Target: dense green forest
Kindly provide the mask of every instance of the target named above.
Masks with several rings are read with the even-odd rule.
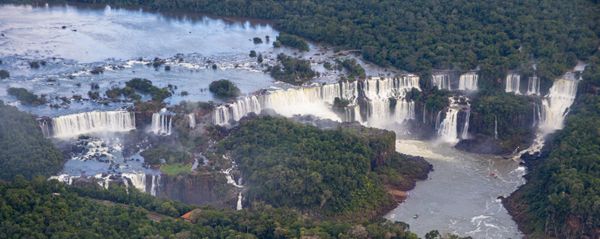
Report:
[[[560,238],[583,238],[584,235],[590,238],[599,238],[600,232],[600,178],[600,53],[592,57],[579,85],[579,94],[566,121],[566,127],[554,135],[554,141],[548,143],[549,154],[533,163],[533,169],[528,176],[528,183],[512,195],[507,204],[515,218],[523,224],[522,230],[527,233],[532,234],[534,238],[553,236]]]
[[[418,160],[406,158],[395,152],[395,134],[389,131],[369,129],[340,128],[336,130],[321,130],[313,126],[305,125],[281,118],[264,117],[256,119],[243,120],[223,142],[221,147],[231,154],[241,170],[244,181],[248,188],[247,198],[251,201],[262,201],[277,207],[293,207],[328,215],[360,213],[362,220],[379,213],[381,209],[395,204],[385,190],[383,181],[402,190],[411,189],[416,179],[425,179],[431,166],[422,159]]]
[[[54,146],[50,141],[43,136],[37,121],[32,115],[20,111],[15,107],[6,105],[0,100],[0,180],[11,180],[15,175],[20,174],[30,178],[37,175],[49,176],[58,172],[62,167],[64,161],[62,155]]]
[[[392,66],[412,72],[426,73],[431,69],[452,69],[469,70],[480,66],[486,80],[492,81],[512,69],[529,68],[533,60],[537,63],[539,76],[551,80],[573,67],[577,60],[587,60],[599,44],[600,21],[598,4],[589,0],[560,1],[542,0],[476,1],[458,0],[441,2],[437,0],[416,1],[364,1],[360,0],[340,1],[266,1],[232,0],[225,1],[193,0],[158,1],[148,0],[79,0],[75,1],[53,0],[52,2],[70,2],[107,3],[116,6],[144,7],[155,10],[180,10],[201,12],[224,16],[235,16],[271,19],[279,30],[304,37],[319,42],[328,43],[339,48],[360,50],[365,59],[384,66]]]
[[[380,220],[361,224],[357,224],[341,221],[319,221],[304,216],[295,210],[284,208],[273,208],[269,206],[256,204],[254,208],[241,211],[223,210],[208,208],[200,208],[192,211],[188,221],[178,218],[193,207],[170,201],[161,200],[148,195],[134,191],[127,193],[124,188],[114,187],[109,190],[88,187],[82,188],[67,186],[54,180],[48,181],[41,177],[28,181],[23,178],[18,177],[11,183],[0,182],[0,238],[298,238],[302,237],[315,238],[418,238],[409,232],[406,224]]]

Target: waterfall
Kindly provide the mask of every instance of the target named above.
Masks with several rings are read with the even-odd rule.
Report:
[[[241,210],[243,209],[242,200],[243,199],[242,196],[242,192],[239,192],[238,197],[236,208],[236,210]]]
[[[569,108],[572,104],[576,96],[578,82],[579,81],[565,77],[554,81],[549,93],[542,101],[541,114],[540,122],[539,122],[541,131],[547,133],[560,129],[562,129],[564,120],[568,112]]]
[[[542,116],[541,117],[541,112],[540,105],[536,102],[534,102],[533,105],[533,110],[532,123],[532,127],[539,125],[539,122]]]
[[[139,191],[142,192],[146,192],[146,174],[144,173],[122,173],[122,178],[126,180],[125,181],[129,180],[133,186],[135,188]]]
[[[464,121],[463,129],[461,137],[461,139],[468,139],[469,120],[470,118],[470,110],[467,110],[466,113],[466,117]]]
[[[153,113],[152,117],[151,130],[154,134],[161,135],[169,135],[171,134],[172,124],[172,115],[164,108],[157,113]]]
[[[497,116],[494,116],[494,137],[497,141],[498,137],[498,127]]]
[[[528,153],[532,154],[541,151],[545,143],[545,136],[557,130],[562,129],[565,117],[568,113],[570,107],[575,99],[577,91],[578,80],[574,79],[574,76],[572,72],[568,72],[565,76],[559,79],[555,80],[547,95],[542,100],[542,107],[536,104],[534,106],[534,120],[537,112],[538,118],[538,129],[533,144],[528,148],[517,153],[513,158],[518,160],[523,154]]]
[[[189,128],[193,129],[194,127],[195,129],[196,123],[195,114],[193,113],[191,113],[187,115],[188,120],[189,124]]]
[[[151,184],[152,182],[151,187],[150,194],[153,196],[157,196],[161,176],[160,174],[158,175],[152,175]]]
[[[438,130],[439,128],[441,117],[441,115],[442,111],[440,111],[442,110],[438,111],[436,118],[435,129]]]
[[[54,137],[63,138],[75,137],[82,134],[112,132],[124,132],[136,129],[135,128],[135,117],[133,113],[125,111],[93,111],[91,112],[87,112],[61,116],[52,119],[52,132]]]
[[[437,132],[439,139],[443,142],[454,144],[458,142],[460,139],[464,139],[468,138],[468,132],[470,112],[470,105],[468,102],[468,98],[464,97],[460,97],[459,99],[455,99],[455,97],[449,97],[450,104],[446,113],[445,117],[442,121],[437,128]],[[458,133],[459,114],[461,111],[465,112],[466,116],[460,137]],[[466,102],[461,104],[461,101]],[[439,121],[439,114],[437,119]]]
[[[537,76],[533,76],[528,78],[528,82],[527,95],[540,95],[540,80]]]
[[[342,81],[331,84],[316,84],[306,87],[267,91],[257,95],[241,97],[234,102],[216,107],[213,116],[213,123],[220,125],[226,125],[233,121],[237,121],[249,113],[259,113],[264,109],[271,109],[284,116],[290,117],[295,115],[310,114],[322,118],[338,121],[359,121],[364,123],[360,116],[361,107],[367,108],[361,109],[368,113],[366,124],[400,123],[410,119],[415,119],[415,102],[405,100],[406,93],[414,88],[420,91],[418,75],[404,75],[397,78],[372,78],[359,82],[350,82]],[[350,104],[343,115],[338,115],[331,109],[335,98],[349,100]],[[359,96],[363,96],[367,103],[362,106],[358,105],[356,101]]]
[[[443,142],[451,143],[455,143],[458,142],[457,135],[458,137],[457,131],[458,117],[459,109],[455,108],[449,108],[447,112],[446,111],[446,116],[440,125],[437,132],[440,138]]]
[[[511,73],[507,75],[506,79],[505,88],[505,92],[510,93],[521,94],[520,91],[520,75],[515,73]]]
[[[432,81],[433,85],[437,87],[439,91],[440,90],[451,90],[450,80],[450,76],[448,74],[442,73],[438,73],[440,74],[436,74],[432,75]]]
[[[48,125],[48,122],[44,120],[40,120],[42,121],[39,121],[39,125],[41,130],[44,137],[51,137],[50,129]]]
[[[459,87],[458,89],[462,91],[477,91],[478,89],[478,76],[476,72],[467,72],[469,73],[462,74],[459,79]]]
[[[59,174],[61,175],[53,176],[49,177],[48,180],[50,180],[54,179],[60,182],[64,183],[68,185],[72,185],[74,179],[80,178],[80,176],[74,176],[66,174]]]

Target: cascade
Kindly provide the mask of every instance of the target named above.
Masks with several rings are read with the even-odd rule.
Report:
[[[576,96],[578,80],[568,78],[568,77],[564,77],[555,81],[549,91],[549,94],[542,100],[541,115],[540,122],[539,122],[541,131],[547,133],[560,129],[562,129],[564,120],[572,103],[573,103]]]
[[[195,114],[193,113],[191,113],[187,115],[188,120],[189,124],[189,126],[191,129],[195,128],[196,124]]]
[[[157,196],[161,176],[160,174],[158,175],[152,175],[152,176],[151,183],[152,181],[150,193],[153,196]]]
[[[56,179],[57,181],[68,184],[68,185],[72,185],[74,179],[80,178],[80,176],[74,176],[66,174],[59,174],[61,175],[53,176],[49,177],[48,180]]]
[[[112,132],[124,132],[136,129],[135,128],[135,117],[133,113],[125,111],[93,111],[91,112],[87,112],[61,116],[52,119],[52,131],[54,137],[63,138],[75,137],[82,134]]]
[[[108,189],[110,184],[111,178],[110,180],[110,175],[96,174],[94,177],[94,178],[99,179],[98,184],[105,189]]]
[[[459,87],[458,89],[462,91],[474,91],[478,90],[478,76],[476,72],[467,72],[469,73],[462,74],[459,79]]]
[[[441,140],[448,143],[455,143],[458,141],[457,138],[457,132],[458,116],[459,110],[458,108],[450,107],[446,113],[446,116],[440,125],[437,132]]]
[[[528,78],[528,82],[527,95],[540,95],[540,80],[537,76],[533,76]]]
[[[534,127],[538,125],[541,118],[541,112],[540,105],[536,102],[534,102],[533,107],[533,115],[532,119],[533,119],[532,127]]]
[[[515,73],[511,73],[507,75],[506,79],[505,92],[510,93],[521,94],[520,91],[520,75]]]
[[[464,121],[463,129],[461,137],[461,139],[468,139],[469,120],[470,118],[470,110],[467,110],[466,113],[466,117]]]
[[[161,135],[169,135],[171,134],[172,124],[172,115],[164,108],[157,113],[153,113],[152,117],[151,130],[154,134]]]
[[[142,173],[122,173],[122,176],[124,180],[125,178],[125,182],[130,181],[134,188],[141,192],[146,192],[146,174]]]
[[[568,72],[565,76],[559,79],[555,80],[547,95],[542,100],[542,106],[534,105],[534,118],[535,120],[536,112],[539,117],[537,122],[538,128],[533,144],[528,148],[517,153],[513,158],[514,159],[519,160],[522,154],[528,153],[532,154],[541,151],[545,143],[545,136],[557,130],[562,129],[565,117],[568,113],[570,107],[575,99],[577,91],[578,80],[575,79],[573,72]]]
[[[497,116],[494,116],[495,120],[494,121],[494,137],[497,141],[498,137],[498,127]]]
[[[404,100],[405,94],[413,88],[419,89],[419,78],[414,75],[405,75],[397,78],[371,78],[361,82],[363,87],[359,86],[359,82],[341,82],[330,84],[317,84],[306,87],[267,91],[262,94],[242,97],[234,102],[216,107],[213,116],[213,123],[220,125],[226,125],[233,121],[237,121],[249,113],[259,113],[264,109],[272,109],[278,113],[288,117],[300,114],[310,114],[319,117],[339,121],[364,121],[360,119],[361,106],[355,103],[359,95],[364,96],[367,103],[364,110],[369,113],[365,123],[383,123],[396,122],[401,123],[406,120],[415,118],[414,102]],[[338,116],[331,108],[336,97],[351,101],[350,105],[346,108],[343,116]]]
[[[464,139],[468,138],[468,132],[470,112],[470,105],[468,102],[468,98],[464,97],[457,99],[454,97],[449,97],[450,104],[446,113],[445,117],[442,121],[437,128],[437,133],[440,140],[444,142],[453,144],[457,143],[460,139]],[[458,129],[458,123],[459,121],[458,116],[461,111],[465,112],[466,116],[462,131],[459,138]],[[460,101],[465,101],[466,104],[461,103]],[[437,119],[439,121],[439,114]]]
[[[44,120],[40,120],[42,121],[39,121],[39,125],[41,130],[44,137],[49,137],[51,136],[50,129],[48,125],[48,122]]]
[[[236,208],[236,210],[241,210],[243,209],[242,200],[243,199],[242,196],[242,192],[239,192],[238,197]]]
[[[439,91],[440,90],[451,90],[450,80],[450,76],[448,74],[440,73],[438,74],[433,74],[432,77],[432,81],[433,85],[437,87]]]
[[[436,118],[435,129],[438,130],[439,128],[441,117],[441,115],[442,111],[440,111],[442,110],[438,111]]]

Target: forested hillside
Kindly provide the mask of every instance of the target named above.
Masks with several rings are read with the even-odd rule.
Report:
[[[512,214],[522,223],[524,232],[531,234],[535,238],[554,236],[560,238],[581,238],[585,235],[591,238],[600,238],[600,181],[600,53],[590,59],[590,64],[584,73],[583,80],[579,86],[579,94],[571,112],[567,119],[565,128],[555,135],[555,140],[548,145],[549,152],[547,156],[540,159],[533,163],[533,170],[528,177],[528,183],[512,195],[507,204]]]
[[[32,115],[20,111],[15,107],[6,105],[0,100],[0,180],[10,180],[16,175],[20,174],[28,178],[38,175],[49,176],[58,172],[62,167],[64,160],[62,155],[48,139],[44,138],[38,123]]]
[[[126,193],[124,188],[116,187],[109,190],[87,188],[83,189],[70,187],[55,181],[47,181],[41,177],[28,181],[18,177],[14,182],[9,184],[0,182],[0,238],[298,238],[302,237],[335,238],[355,238],[359,237],[382,238],[389,236],[395,238],[418,238],[408,231],[406,224],[389,222],[384,220],[363,224],[355,224],[338,221],[319,221],[307,218],[292,209],[275,209],[268,206],[260,205],[253,209],[238,211],[203,208],[196,210],[188,216],[189,222],[179,217],[194,207],[157,199],[149,195],[136,192]]]
[[[293,207],[319,214],[331,216],[360,214],[360,221],[383,213],[382,209],[395,206],[392,196],[388,194],[384,185],[399,190],[410,190],[417,179],[426,179],[431,166],[421,158],[409,158],[395,152],[395,134],[389,130],[341,128],[334,130],[322,130],[315,127],[293,122],[283,118],[261,117],[260,118],[243,120],[240,124],[222,144],[223,149],[230,153],[239,166],[243,176],[244,184],[248,186],[248,197],[250,201],[261,201],[277,207]]]

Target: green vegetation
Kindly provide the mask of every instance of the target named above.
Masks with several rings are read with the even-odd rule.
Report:
[[[355,59],[351,58],[347,58],[347,59],[340,60],[336,60],[336,62],[341,68],[345,69],[348,79],[352,80],[352,81],[360,79],[364,79],[366,78],[366,74],[364,69],[361,65],[357,63]]]
[[[257,54],[255,50],[251,50],[249,54],[249,57],[257,57]]]
[[[8,71],[6,70],[0,70],[0,79],[5,79],[10,77],[10,75]]]
[[[18,111],[15,107],[6,105],[0,100],[0,169],[0,180],[12,180],[16,174],[20,174],[25,175],[28,179],[38,175],[49,176],[56,173],[62,168],[63,161],[63,156],[54,146],[50,141],[43,136],[38,123],[33,116],[23,112]]]
[[[134,90],[143,94],[147,94],[151,95],[153,101],[161,102],[172,95],[171,90],[167,87],[163,88],[159,88],[153,85],[151,81],[146,79],[138,78],[134,78],[126,83],[126,88],[128,87]],[[129,94],[129,91],[124,88],[121,92],[123,94]]]
[[[583,81],[580,82],[578,96],[566,121],[565,127],[555,135],[553,142],[549,142],[549,155],[532,163],[534,168],[528,176],[528,183],[513,194],[509,199],[507,205],[511,213],[522,226],[522,230],[533,238],[546,238],[550,237],[565,238],[597,238],[600,225],[600,209],[599,205],[600,197],[600,150],[600,53],[597,53],[591,60],[583,75]]]
[[[132,88],[127,86],[122,88],[114,87],[110,89],[108,89],[105,93],[108,98],[115,100],[119,98],[120,97],[124,97],[133,100],[137,101],[141,100],[141,96],[135,92],[136,91]]]
[[[275,47],[286,46],[297,49],[301,51],[309,51],[309,45],[301,38],[294,35],[284,33],[280,33],[277,37],[275,42],[273,43]]]
[[[188,153],[182,150],[166,145],[159,145],[159,146],[148,149],[142,152],[141,154],[144,158],[144,162],[150,165],[171,164],[186,163],[190,161],[191,157]]]
[[[185,164],[178,163],[174,164],[169,164],[161,165],[160,170],[163,173],[171,176],[184,174],[191,173],[191,164]]]
[[[469,70],[479,66],[485,74],[484,80],[492,81],[505,74],[507,70],[530,65],[530,59],[536,59],[538,75],[546,79],[554,79],[575,65],[577,59],[586,60],[591,56],[599,44],[600,21],[596,16],[600,9],[595,1],[580,0],[572,1],[543,1],[529,0],[489,1],[483,2],[462,0],[440,3],[434,0],[418,1],[363,1],[359,0],[339,1],[260,1],[234,0],[225,2],[178,0],[173,1],[79,0],[75,2],[104,3],[119,6],[141,6],[158,10],[184,10],[201,12],[224,16],[252,17],[272,20],[277,28],[284,32],[301,36],[314,41],[327,43],[340,48],[360,50],[365,59],[384,66],[393,66],[412,72],[425,72],[432,68]]]
[[[37,178],[30,182],[21,179],[9,184],[0,182],[0,238],[163,238],[297,238],[304,237],[335,238],[381,238],[416,239],[417,236],[409,232],[407,224],[390,222],[383,219],[369,223],[357,224],[340,221],[319,221],[308,218],[294,210],[283,208],[276,209],[265,205],[257,205],[251,209],[240,211],[199,208],[190,213],[189,222],[178,217],[194,207],[171,201],[161,200],[131,189],[129,194],[121,187],[112,187],[110,191],[92,187],[70,187],[55,181],[47,181],[43,178]]]
[[[9,95],[11,95],[17,98],[22,103],[26,105],[36,106],[45,104],[47,102],[45,98],[44,97],[40,97],[28,91],[27,89],[23,88],[18,88],[10,87],[7,91]]]
[[[230,152],[238,164],[248,188],[248,200],[253,201],[262,201],[277,207],[294,207],[320,214],[353,218],[352,214],[360,214],[362,220],[376,216],[385,208],[396,205],[386,190],[380,178],[386,178],[398,185],[412,185],[416,179],[427,175],[429,165],[422,160],[413,162],[395,152],[395,136],[392,132],[373,129],[342,128],[335,130],[321,130],[315,127],[292,122],[281,118],[265,117],[241,122],[239,126],[221,144],[222,149]]]
[[[277,58],[280,64],[275,66],[270,69],[270,75],[276,80],[292,84],[299,85],[309,81],[317,75],[311,68],[310,61],[291,57],[282,53],[277,56]]]
[[[501,146],[508,152],[512,152],[517,147],[523,148],[530,144],[530,140],[533,136],[535,129],[532,125],[532,103],[528,97],[501,92],[500,93],[485,95],[473,99],[472,104],[471,129],[475,132],[490,137],[494,137],[494,131],[495,119],[498,123],[498,137],[501,142]]]
[[[335,97],[333,104],[333,108],[336,112],[340,113],[344,113],[345,112],[345,108],[351,103],[350,100],[337,97]]]
[[[223,98],[234,98],[240,95],[240,91],[238,87],[232,82],[228,80],[224,79],[220,79],[222,80],[217,80],[210,83],[209,87],[209,91],[215,95],[215,96]]]

